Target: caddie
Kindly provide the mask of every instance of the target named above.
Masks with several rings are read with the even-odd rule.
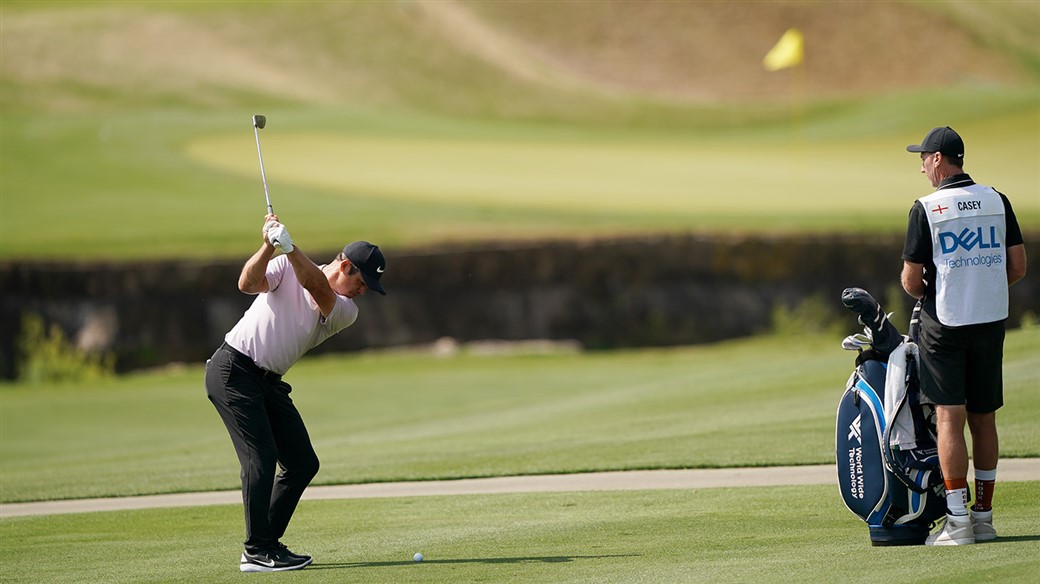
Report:
[[[999,453],[995,413],[1003,404],[1002,366],[1005,325],[1009,304],[1008,288],[1025,276],[1027,262],[1022,233],[1008,197],[992,188],[975,183],[963,169],[965,150],[961,136],[948,126],[931,129],[919,145],[908,145],[907,151],[921,154],[921,169],[936,191],[917,200],[911,208],[903,253],[902,285],[908,294],[923,301],[920,322],[920,377],[922,393],[936,404],[939,460],[946,486],[947,514],[942,529],[926,538],[926,545],[960,545],[994,539],[998,535],[993,525],[992,499]],[[976,497],[969,514],[968,453],[964,430],[966,422],[971,433]]]

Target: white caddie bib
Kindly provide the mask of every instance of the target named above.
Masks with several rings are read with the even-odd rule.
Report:
[[[930,229],[935,267],[936,312],[940,322],[947,326],[960,326],[998,321],[1008,317],[1008,290],[1006,266],[1006,230],[1005,209],[1000,195],[992,188],[977,184],[964,187],[943,189],[919,200],[925,209]]]

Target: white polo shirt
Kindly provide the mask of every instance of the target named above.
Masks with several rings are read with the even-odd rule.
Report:
[[[258,295],[244,315],[225,337],[225,342],[251,358],[259,367],[284,375],[292,365],[308,351],[355,322],[358,315],[358,307],[352,299],[337,294],[335,307],[327,318],[322,315],[318,305],[311,295],[300,283],[286,256],[282,255],[270,261],[265,269],[269,291]]]

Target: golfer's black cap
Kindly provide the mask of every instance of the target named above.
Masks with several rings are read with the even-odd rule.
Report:
[[[381,294],[385,295],[384,289],[380,282],[380,278],[386,268],[385,258],[377,246],[365,241],[355,241],[345,246],[342,253],[353,265],[359,269],[367,287]]]
[[[905,149],[909,152],[923,152],[927,153],[938,152],[944,155],[959,158],[963,158],[964,154],[964,144],[960,136],[951,127],[934,127],[925,137],[920,145],[910,145]]]

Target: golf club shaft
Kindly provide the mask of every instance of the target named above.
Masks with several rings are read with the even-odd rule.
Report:
[[[267,206],[267,214],[273,214],[273,209],[269,196],[261,149],[258,128],[254,119],[254,123],[253,125],[257,148],[260,167]]]

